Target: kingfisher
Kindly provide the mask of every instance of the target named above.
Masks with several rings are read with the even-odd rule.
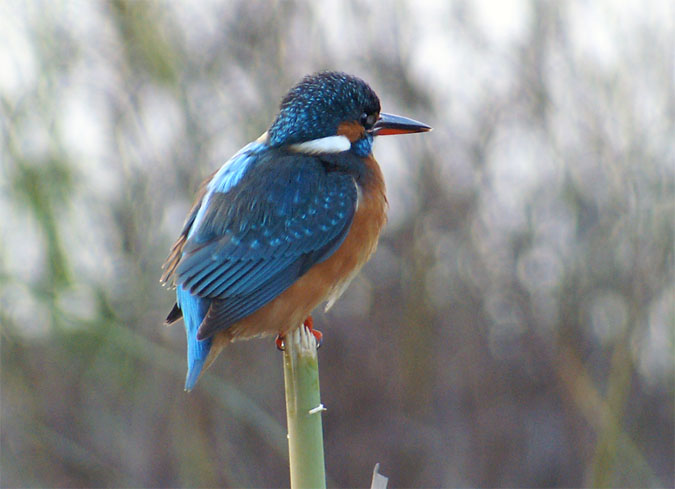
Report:
[[[285,95],[272,125],[261,137],[245,146],[202,184],[180,234],[163,266],[162,283],[175,286],[176,301],[164,324],[171,324],[183,317],[187,340],[187,371],[185,390],[189,392],[226,345],[236,340],[277,334],[277,347],[283,348],[284,336],[304,323],[320,341],[322,334],[312,328],[311,312],[322,302],[329,309],[374,252],[386,218],[387,201],[383,174],[372,153],[374,138],[378,136],[430,131],[431,127],[415,120],[381,112],[379,98],[367,83],[357,77],[339,72],[321,72],[305,77]]]

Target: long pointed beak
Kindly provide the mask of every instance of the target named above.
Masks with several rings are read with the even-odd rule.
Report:
[[[385,113],[380,113],[380,118],[373,127],[373,135],[378,136],[403,134],[425,132],[430,131],[432,128],[424,123],[408,118],[396,115]]]

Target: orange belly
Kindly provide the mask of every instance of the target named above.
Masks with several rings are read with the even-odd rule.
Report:
[[[298,327],[321,302],[330,301],[329,305],[342,293],[350,282],[375,251],[380,233],[386,221],[386,202],[384,182],[381,172],[373,158],[372,163],[373,177],[370,184],[363,188],[351,227],[342,245],[326,260],[312,267],[290,287],[269,303],[250,315],[235,323],[226,330],[215,334],[210,352],[205,364],[205,370],[211,364],[226,345],[235,340],[273,334],[285,335],[289,331]]]

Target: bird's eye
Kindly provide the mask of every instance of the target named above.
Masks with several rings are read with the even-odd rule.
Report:
[[[364,112],[361,116],[360,119],[360,123],[367,129],[371,129],[377,120],[376,114],[372,113],[368,114]]]

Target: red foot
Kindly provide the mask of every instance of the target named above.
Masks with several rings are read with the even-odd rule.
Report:
[[[316,339],[317,348],[321,347],[323,335],[320,331],[314,329],[313,326],[314,323],[311,315],[302,323]],[[275,342],[277,349],[284,352],[284,337],[280,335],[277,335]]]
[[[320,331],[316,330],[313,328],[314,322],[312,317],[310,314],[304,322],[303,325],[312,333],[316,340],[317,346],[318,349],[321,346],[322,342],[323,335]]]

